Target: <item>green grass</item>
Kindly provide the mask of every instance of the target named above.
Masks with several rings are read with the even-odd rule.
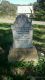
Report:
[[[34,78],[36,78],[36,80],[45,80],[45,58],[40,58],[37,65],[35,67],[32,62],[27,62],[29,63],[23,62],[15,62],[15,64],[6,63],[8,64],[4,66],[2,64],[0,67],[0,80],[3,80],[1,79],[3,74],[3,78],[6,77],[7,79],[8,80],[29,80],[33,77]],[[21,70],[25,70],[25,71],[22,75],[21,72],[19,73],[15,71],[20,69]],[[16,73],[15,75],[13,71],[13,69]]]
[[[33,35],[33,43],[36,47],[38,51],[39,50],[41,52],[45,53],[45,26],[41,25],[33,25],[33,30],[34,28]]]

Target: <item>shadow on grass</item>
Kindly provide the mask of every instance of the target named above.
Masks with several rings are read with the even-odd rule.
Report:
[[[13,40],[12,36],[12,32],[11,29],[7,30],[4,30],[0,29],[0,64],[6,63],[8,54],[9,54],[9,50],[12,45]],[[10,27],[10,25],[7,26]],[[6,28],[6,25],[5,26]]]

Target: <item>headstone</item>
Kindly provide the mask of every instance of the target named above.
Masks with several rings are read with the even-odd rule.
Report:
[[[18,16],[17,16],[16,20],[13,26],[11,26],[13,35],[13,47],[16,48],[28,48],[32,47],[32,39],[33,31],[32,27],[31,20],[29,21],[28,17],[25,15],[20,15]]]
[[[31,19],[29,21],[29,19],[26,15],[22,14],[20,15],[18,15],[14,24],[14,25],[11,26],[12,30],[13,38],[13,47],[10,51],[8,57],[9,62],[15,62],[16,60],[19,61],[24,60],[22,61],[27,61],[34,60],[38,59],[37,50],[36,49],[32,44],[33,30],[32,26]]]

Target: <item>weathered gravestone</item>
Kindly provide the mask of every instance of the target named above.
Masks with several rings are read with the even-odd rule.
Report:
[[[8,57],[9,62],[13,62],[17,60],[18,61],[22,61],[20,60],[27,61],[33,60],[33,61],[38,59],[37,50],[36,49],[32,44],[33,30],[32,26],[31,19],[29,21],[29,19],[26,15],[20,14],[22,15],[18,15],[14,24],[14,25],[11,26],[13,35],[13,47],[10,51]]]

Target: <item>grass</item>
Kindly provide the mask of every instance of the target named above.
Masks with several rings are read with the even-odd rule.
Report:
[[[1,75],[0,80],[2,80],[2,75],[4,80],[5,76],[7,79],[5,80],[31,80],[32,76],[34,78],[32,79],[41,80],[45,80],[45,63],[44,65],[45,61],[45,58],[40,58],[37,65],[35,67],[32,62],[24,63],[26,62],[15,62],[15,64],[6,63],[8,64],[4,66],[0,66],[0,77]],[[23,72],[24,70],[24,74]]]
[[[33,44],[37,47],[37,51],[38,50],[41,52],[45,53],[45,26],[41,25],[33,25],[34,30],[33,37]]]
[[[29,63],[23,62],[18,62],[20,61],[16,62],[15,63],[15,64],[8,63],[8,56],[11,45],[12,47],[13,38],[11,28],[11,24],[7,24],[3,23],[4,24],[0,24],[0,80],[4,80],[2,79],[6,80],[3,78],[6,78],[8,80],[30,80],[32,78],[36,78],[36,80],[45,80],[45,57],[43,58],[42,56],[41,60],[40,58],[37,65],[35,66],[34,67],[33,62],[27,62]],[[45,53],[45,26],[39,25],[33,25],[33,30],[34,28],[33,34],[34,32],[33,37],[33,43],[36,47],[38,51],[38,52],[42,53],[41,52]],[[16,70],[21,69],[22,70],[23,69],[25,71],[23,75],[18,74],[18,71],[17,73],[15,69],[18,69]],[[13,69],[16,73],[16,74],[13,73]]]

